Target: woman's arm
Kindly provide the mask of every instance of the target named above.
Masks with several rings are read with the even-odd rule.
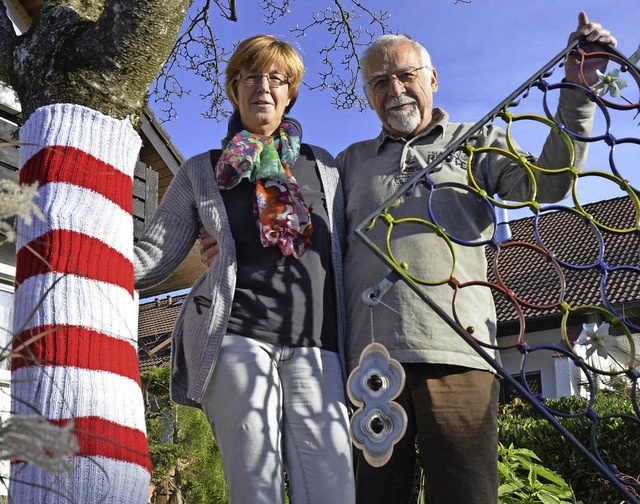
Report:
[[[136,289],[143,289],[157,284],[169,277],[186,257],[198,237],[200,225],[194,190],[190,174],[194,168],[188,160],[180,170],[173,180],[162,201],[143,234],[134,247],[134,260],[135,282]]]

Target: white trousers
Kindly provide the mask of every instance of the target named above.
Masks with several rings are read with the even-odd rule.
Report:
[[[283,473],[287,470],[290,504],[351,504],[355,501],[353,465],[344,384],[338,353],[314,348],[273,345],[240,336],[225,335],[220,355],[201,404],[210,424],[221,453],[231,504],[276,504],[284,502],[284,484]]]

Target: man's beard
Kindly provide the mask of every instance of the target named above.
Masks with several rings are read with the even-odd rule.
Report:
[[[386,104],[387,112],[387,122],[391,128],[403,134],[409,134],[416,130],[420,124],[421,118],[419,110],[416,102],[413,98],[406,97],[398,97]],[[390,110],[390,108],[409,103],[413,104],[413,107],[406,111],[396,111]]]

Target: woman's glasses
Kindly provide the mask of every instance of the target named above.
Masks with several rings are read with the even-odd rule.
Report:
[[[241,81],[250,86],[254,86],[261,82],[264,77],[266,77],[268,81],[270,88],[276,88],[285,85],[289,84],[289,77],[283,73],[273,72],[275,73],[263,74],[253,73],[243,74],[239,74],[235,79]]]

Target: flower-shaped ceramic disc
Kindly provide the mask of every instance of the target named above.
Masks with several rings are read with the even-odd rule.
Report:
[[[407,418],[406,413],[400,405],[393,401],[402,391],[405,381],[404,370],[398,361],[391,358],[385,347],[378,343],[371,343],[363,351],[360,357],[359,364],[351,373],[347,382],[347,389],[350,400],[358,407],[351,419],[351,431],[354,445],[363,451],[364,457],[371,466],[378,467],[384,465],[392,455],[394,445],[401,439],[406,430]]]

